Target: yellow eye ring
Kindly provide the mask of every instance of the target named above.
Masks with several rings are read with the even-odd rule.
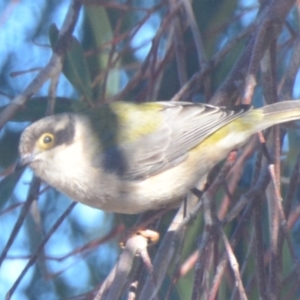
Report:
[[[55,142],[54,135],[50,133],[45,133],[41,135],[37,142],[37,145],[43,150],[47,150],[53,147]]]

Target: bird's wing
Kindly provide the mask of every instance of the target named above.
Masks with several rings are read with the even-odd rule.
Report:
[[[153,132],[141,136],[137,139],[121,145],[109,147],[106,152],[105,164],[107,168],[118,172],[124,179],[133,180],[140,180],[152,176],[177,165],[182,162],[187,158],[189,150],[196,146],[213,133],[231,121],[237,118],[249,110],[251,106],[237,106],[230,109],[203,104],[196,104],[184,102],[158,102],[161,107],[159,113],[161,117],[159,125]]]

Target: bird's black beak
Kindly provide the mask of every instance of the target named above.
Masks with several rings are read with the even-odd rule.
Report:
[[[34,160],[34,156],[32,155],[24,155],[24,156],[20,158],[16,165],[15,170],[16,171],[18,171],[26,167],[31,164]]]

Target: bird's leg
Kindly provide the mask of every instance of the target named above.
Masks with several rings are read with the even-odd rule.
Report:
[[[204,192],[205,191],[200,190],[196,188],[192,188],[191,191],[198,199],[199,200],[200,200]]]

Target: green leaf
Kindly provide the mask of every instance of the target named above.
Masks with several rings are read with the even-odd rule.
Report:
[[[17,172],[15,172],[10,175],[6,177],[2,180],[0,182],[0,209],[3,207],[10,198],[16,185],[20,178],[22,174],[21,170]]]
[[[113,39],[113,31],[110,20],[108,16],[107,11],[103,7],[97,6],[85,6],[86,24],[84,32],[85,34],[85,40],[87,41],[89,49],[100,49],[104,44]],[[94,76],[98,76],[102,70],[104,70],[108,67],[109,57],[109,50],[102,50],[99,54],[95,55],[89,57],[89,64],[91,72]],[[120,73],[118,69],[119,63],[113,67],[115,68],[109,70],[108,78],[106,87],[109,94],[112,95],[118,92],[119,90]],[[98,99],[101,94],[101,89],[100,85],[94,87],[94,92],[95,98]]]
[[[93,98],[92,83],[88,66],[85,59],[83,50],[79,41],[73,36],[72,36],[70,45],[67,51],[64,59],[63,70],[64,74],[73,86],[87,101],[87,102],[91,102]],[[49,31],[49,36],[52,48],[54,48],[58,37],[58,30],[55,25],[51,25]]]
[[[0,164],[1,168],[6,168],[15,162],[18,156],[18,147],[20,136],[20,134],[22,133],[9,130],[6,128],[3,135],[1,135],[0,144]]]

